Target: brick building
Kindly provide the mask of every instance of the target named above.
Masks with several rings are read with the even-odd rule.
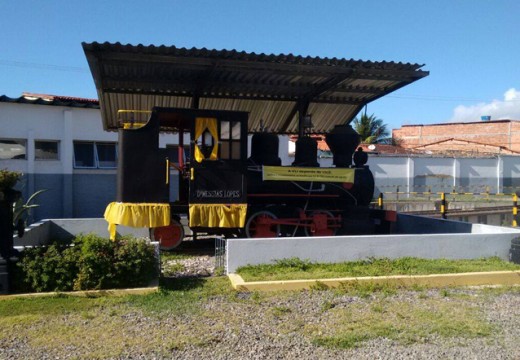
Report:
[[[520,155],[520,120],[494,120],[492,121],[466,122],[464,123],[448,123],[424,125],[404,125],[399,129],[394,129],[392,133],[393,139],[399,139],[401,146],[405,148],[425,151],[440,152],[457,152],[499,154]]]

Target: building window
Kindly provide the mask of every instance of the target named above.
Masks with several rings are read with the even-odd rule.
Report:
[[[95,168],[95,160],[94,147],[94,143],[90,142],[74,142],[74,167],[79,168]]]
[[[34,155],[35,160],[59,160],[59,141],[53,141],[35,140],[35,157]]]
[[[117,158],[116,143],[96,143],[96,150],[98,166],[100,168],[113,168],[117,167]]]
[[[20,139],[0,139],[0,160],[17,159],[26,159],[26,140]]]
[[[117,157],[116,144],[114,143],[77,142],[74,142],[74,168],[113,168],[117,167]]]

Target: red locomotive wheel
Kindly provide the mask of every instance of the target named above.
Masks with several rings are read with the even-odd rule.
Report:
[[[337,221],[334,219],[334,215],[329,211],[325,210],[318,210],[311,213],[312,222],[312,227],[305,227],[305,236],[331,236],[335,235],[338,229],[336,225],[337,225]]]
[[[277,237],[280,232],[280,225],[273,222],[273,220],[277,220],[277,216],[269,211],[258,211],[250,216],[246,223],[245,230],[246,236],[249,238]]]
[[[179,221],[175,219],[171,219],[170,225],[162,227],[158,227],[153,229],[153,237],[155,241],[159,241],[161,250],[172,250],[179,246],[182,241],[184,237],[184,229],[182,225]]]

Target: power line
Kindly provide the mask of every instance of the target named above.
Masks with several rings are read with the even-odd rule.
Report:
[[[85,73],[89,73],[88,69],[81,67],[70,66],[58,65],[46,64],[26,62],[18,61],[6,60],[0,59],[0,65],[6,66],[10,66],[24,68],[28,68],[44,70],[61,71],[70,72]]]

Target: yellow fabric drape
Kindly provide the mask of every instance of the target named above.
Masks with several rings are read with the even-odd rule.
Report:
[[[214,145],[212,151],[210,155],[210,160],[216,160],[218,152],[218,136],[217,119],[213,118],[196,118],[195,131],[195,139],[197,140],[204,132],[207,127],[214,140]],[[199,163],[205,158],[200,149],[198,144],[196,144],[194,150],[194,156],[195,160]]]
[[[189,209],[189,227],[207,227],[230,228],[245,227],[245,222],[247,210],[247,204],[190,204]]]
[[[146,227],[151,228],[155,227],[168,226],[170,223],[170,208],[169,204],[155,203],[130,203],[112,202],[107,207],[104,214],[105,220],[109,223],[108,228],[110,239],[115,240],[116,234],[116,224],[133,227]]]

